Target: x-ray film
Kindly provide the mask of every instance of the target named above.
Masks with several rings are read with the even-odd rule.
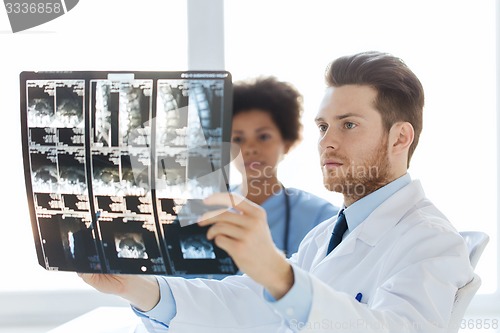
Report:
[[[35,245],[40,265],[49,270],[120,274],[158,274],[192,276],[223,276],[237,273],[238,269],[228,254],[206,238],[206,230],[196,223],[202,213],[223,207],[206,206],[202,200],[210,194],[227,191],[230,154],[229,146],[232,99],[232,85],[230,73],[224,71],[140,72],[71,71],[67,72],[22,72],[20,76],[22,135],[25,179]]]

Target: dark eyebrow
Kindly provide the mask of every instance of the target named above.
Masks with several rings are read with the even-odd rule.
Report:
[[[256,130],[256,132],[260,132],[268,130],[272,129],[270,128],[272,127],[264,126],[266,127],[261,127]]]
[[[343,114],[333,117],[337,120],[341,120],[346,118],[351,117],[363,118],[363,116],[359,114],[353,113],[345,113],[347,114]],[[320,122],[324,122],[325,121],[324,118],[320,117],[318,117],[314,119],[316,123]]]
[[[324,122],[324,119],[321,117],[317,117],[314,119],[315,123]]]
[[[340,120],[343,119],[350,117],[353,117],[362,118],[364,117],[359,114],[353,113],[345,113],[347,114],[340,115],[335,118]]]
[[[270,127],[265,126],[263,127],[257,128],[255,132],[260,132],[264,131],[269,130],[272,128]],[[233,130],[233,132],[238,133],[242,133],[245,131],[241,130]]]

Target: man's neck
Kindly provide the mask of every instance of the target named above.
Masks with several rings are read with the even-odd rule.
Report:
[[[366,192],[362,191],[358,191],[353,190],[348,193],[343,193],[344,201],[344,206],[347,207],[351,205],[357,201],[369,195],[374,192],[398,179],[406,174],[408,170],[404,170],[404,172],[400,172],[391,176],[376,186],[371,186],[371,190]],[[359,184],[360,188],[362,188],[364,184]]]

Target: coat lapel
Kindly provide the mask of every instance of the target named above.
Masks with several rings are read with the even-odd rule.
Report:
[[[324,265],[334,265],[335,260],[355,253],[356,246],[358,242],[362,242],[372,247],[376,245],[384,235],[396,225],[403,217],[409,213],[408,207],[413,207],[421,200],[425,198],[424,193],[419,181],[413,181],[390,197],[378,207],[354,230],[338,245],[336,249],[326,256],[329,239],[334,227],[335,219],[332,219],[331,225],[327,228],[315,239],[317,250],[311,268],[312,274],[318,268]]]

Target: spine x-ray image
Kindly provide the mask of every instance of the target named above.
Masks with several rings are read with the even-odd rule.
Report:
[[[206,229],[195,224],[199,215],[213,208],[203,205],[202,199],[213,193],[227,190],[229,153],[223,144],[229,142],[232,95],[231,75],[227,72],[149,72],[62,71],[58,72],[21,72],[21,112],[25,177],[35,244],[40,265],[48,270],[120,274],[219,275],[235,274],[238,270],[231,258],[206,237]]]

